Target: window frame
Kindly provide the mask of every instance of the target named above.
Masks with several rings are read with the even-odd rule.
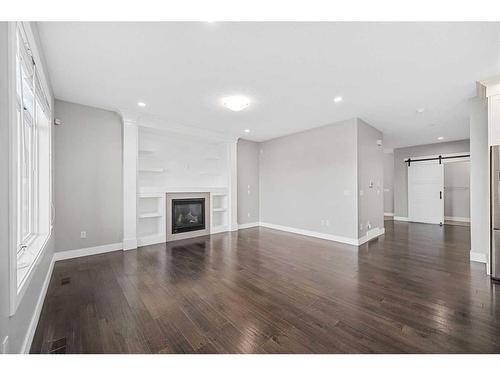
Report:
[[[52,189],[53,177],[52,150],[53,96],[46,79],[35,38],[29,22],[10,22],[8,26],[9,120],[9,261],[10,316],[14,315],[23,297],[31,282],[33,276],[46,251],[48,242],[52,235],[54,215]],[[20,211],[23,206],[19,198],[23,191],[23,184],[19,181],[23,167],[20,153],[24,150],[21,144],[26,139],[21,139],[21,131],[26,130],[24,120],[27,110],[23,109],[22,92],[22,84],[23,76],[21,71],[21,99],[18,94],[18,78],[16,68],[23,63],[17,60],[18,48],[18,35],[20,31],[29,46],[36,71],[33,75],[33,105],[30,122],[31,144],[29,148],[30,159],[29,172],[29,222],[27,233],[23,232]],[[45,117],[40,117],[44,123],[44,138],[43,149],[40,147],[38,106]],[[18,266],[25,252],[30,265],[22,272]],[[40,155],[44,157],[43,172],[40,167]],[[43,200],[44,208],[40,209],[41,199]],[[37,95],[38,90],[42,92],[41,96]],[[40,173],[44,174],[41,181]],[[43,197],[39,196],[43,190]]]

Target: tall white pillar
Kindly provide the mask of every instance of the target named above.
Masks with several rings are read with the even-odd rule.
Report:
[[[137,116],[122,113],[123,125],[123,250],[128,250],[137,248],[137,170],[138,148],[138,131]]]
[[[237,141],[228,143],[229,180],[228,184],[230,208],[229,217],[229,230],[234,231],[238,230],[237,213],[237,148]]]

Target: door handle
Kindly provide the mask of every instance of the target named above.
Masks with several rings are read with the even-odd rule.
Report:
[[[440,199],[442,199],[442,191],[439,192]]]

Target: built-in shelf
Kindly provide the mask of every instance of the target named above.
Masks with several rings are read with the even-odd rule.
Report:
[[[218,212],[225,212],[226,210],[226,208],[213,208],[213,210],[211,211]]]
[[[163,168],[141,168],[140,167],[139,172],[154,173],[161,173],[165,171]]]
[[[142,194],[138,197],[141,199],[159,198],[165,197],[163,196],[166,194],[162,193],[140,193]]]
[[[162,214],[158,212],[155,212],[151,213],[145,213],[139,214],[138,218],[151,218],[162,217]]]

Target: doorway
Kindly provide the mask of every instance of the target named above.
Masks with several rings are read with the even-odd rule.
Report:
[[[470,226],[470,162],[469,160],[446,163],[444,165],[444,223],[448,225],[453,225]]]

